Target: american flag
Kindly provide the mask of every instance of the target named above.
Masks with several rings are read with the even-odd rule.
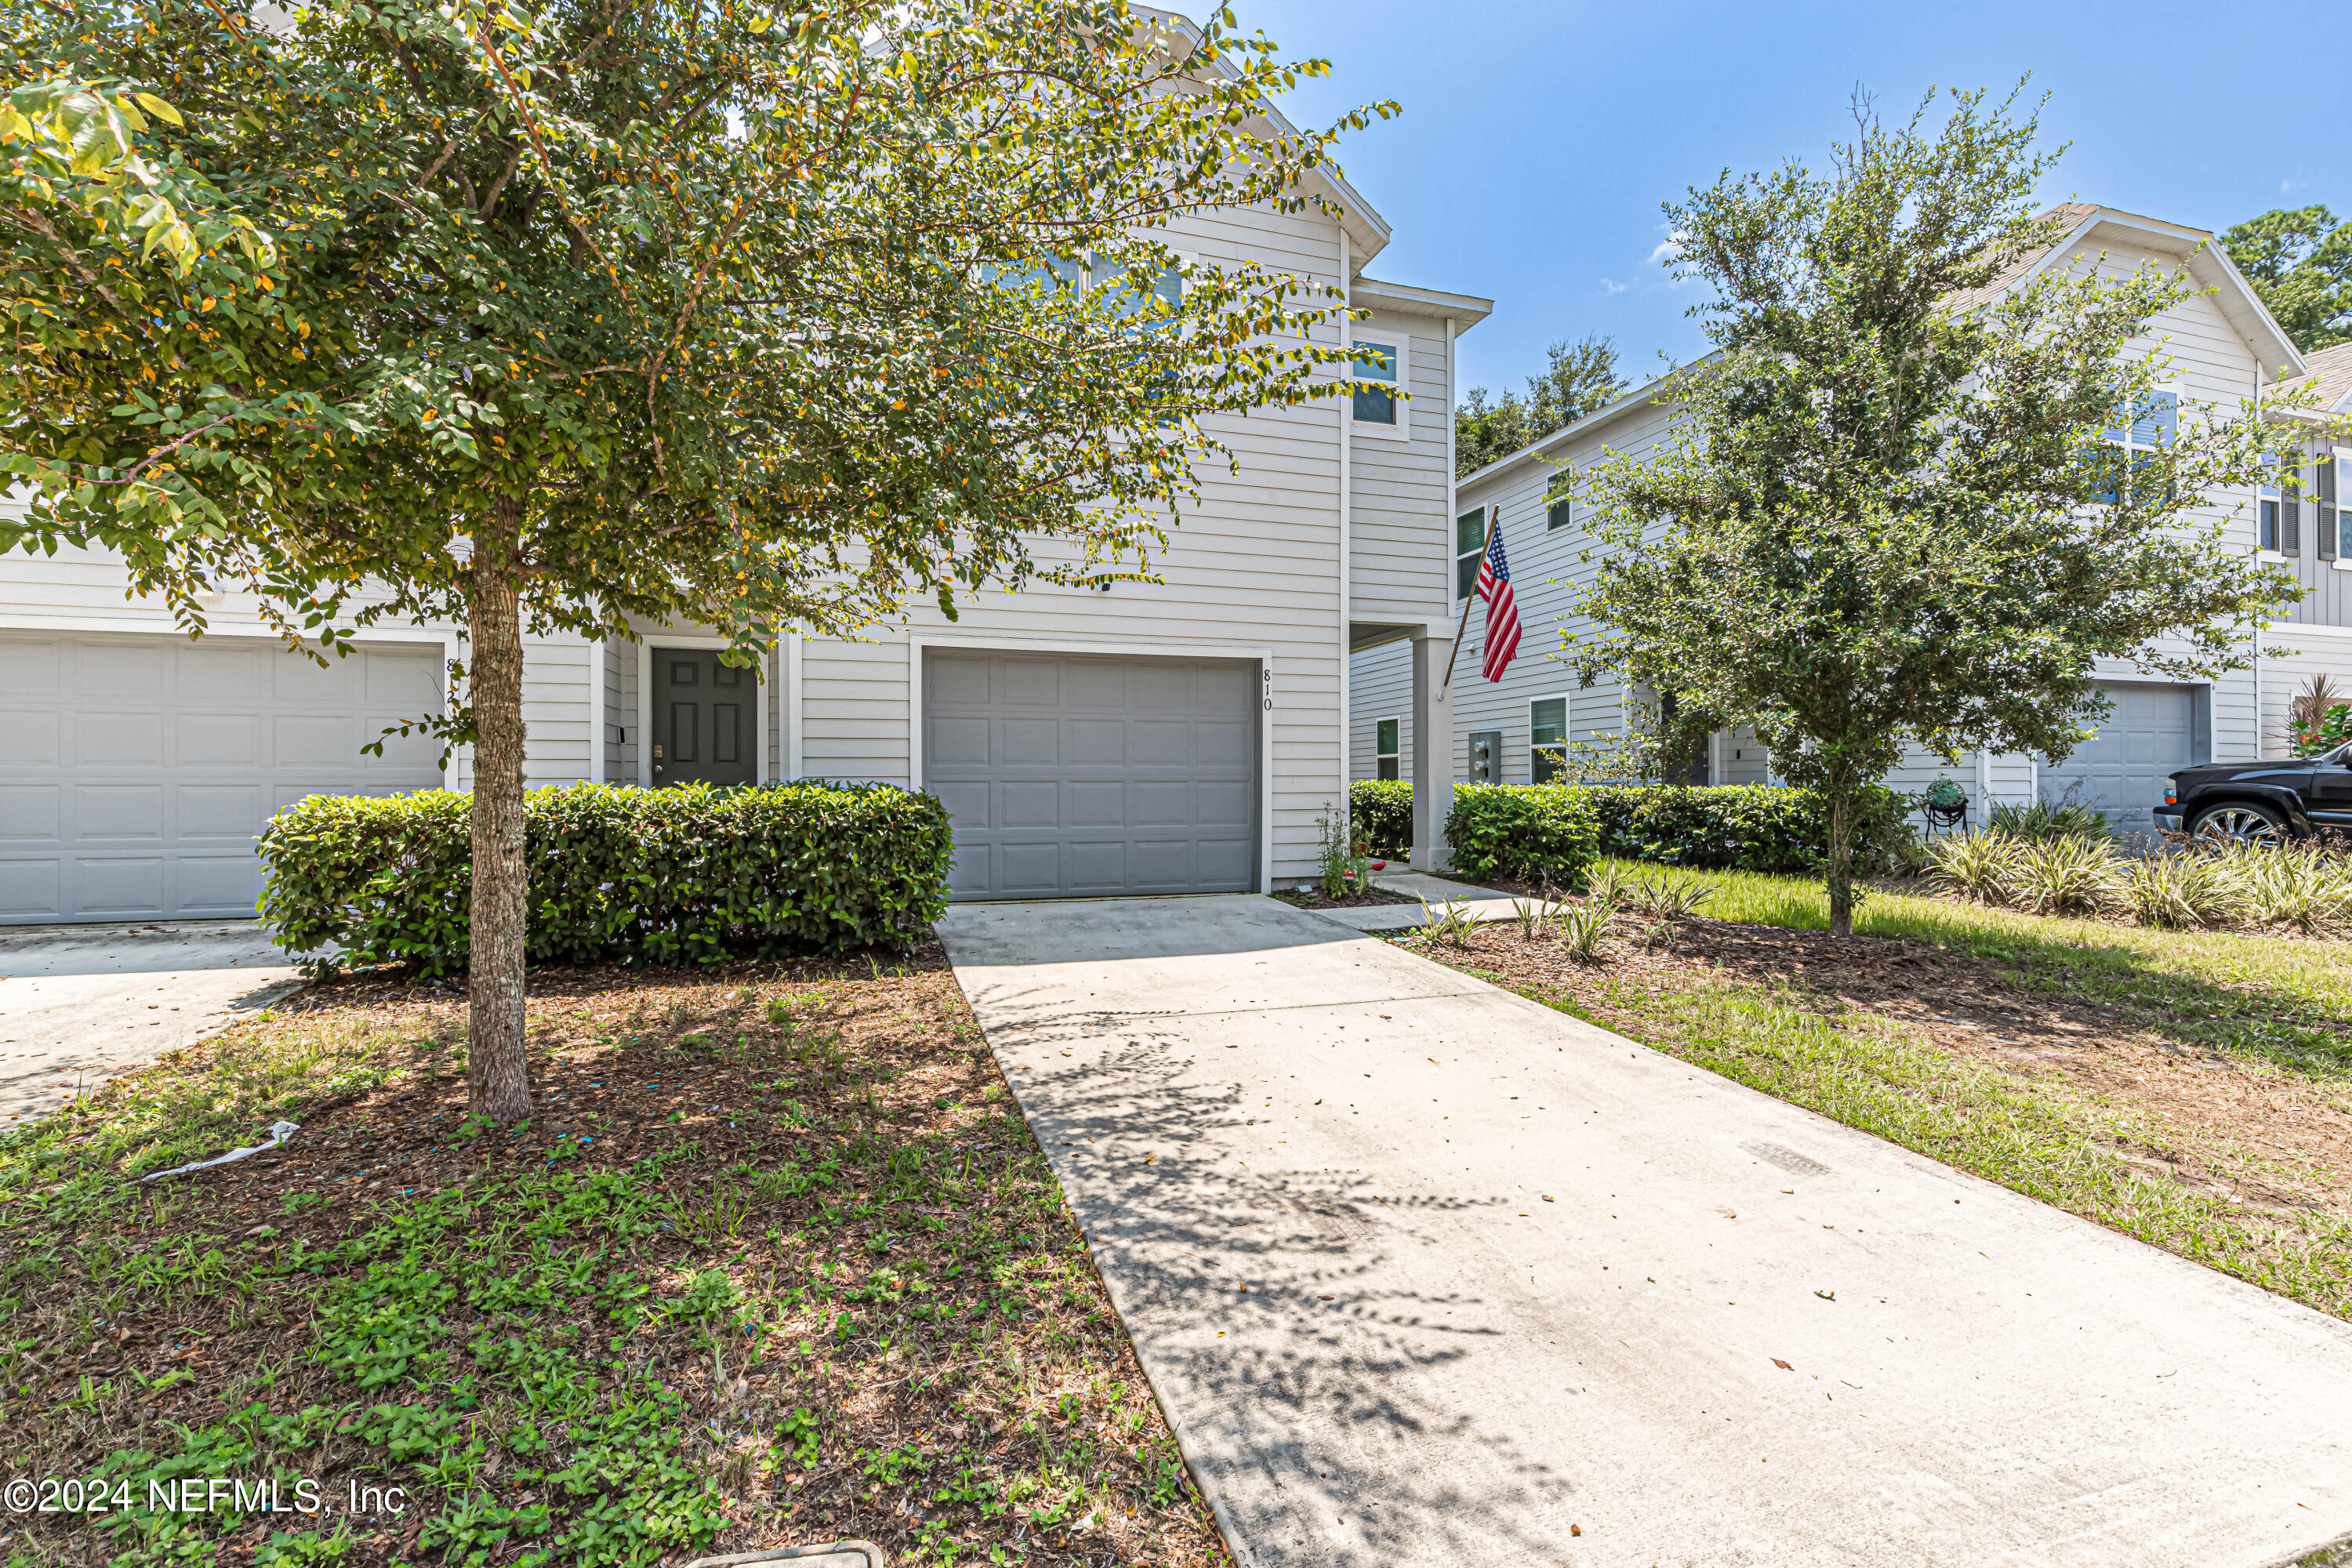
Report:
[[[1499,521],[1497,517],[1477,574],[1475,590],[1487,607],[1484,647],[1484,673],[1490,681],[1500,681],[1520,641],[1520,629]]]

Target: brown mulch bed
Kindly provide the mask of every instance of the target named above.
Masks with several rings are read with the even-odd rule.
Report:
[[[1417,904],[1420,900],[1414,896],[1374,886],[1336,900],[1328,898],[1319,890],[1284,889],[1276,891],[1272,896],[1295,907],[1311,910],[1370,907],[1401,904]]]
[[[319,987],[207,1046],[225,1083],[278,1032],[356,1028],[397,1060],[376,1088],[304,1108],[286,1149],[104,1199],[70,1220],[50,1203],[73,1183],[11,1185],[0,1228],[20,1342],[0,1403],[15,1474],[87,1475],[110,1453],[180,1451],[182,1428],[206,1430],[259,1401],[268,1419],[318,1407],[332,1424],[278,1458],[341,1501],[347,1481],[412,1488],[406,1517],[352,1519],[351,1565],[441,1561],[447,1521],[481,1500],[525,1511],[510,1541],[470,1560],[497,1563],[618,1561],[596,1552],[550,1550],[598,1499],[562,1491],[563,1427],[500,1383],[500,1337],[551,1347],[604,1389],[659,1390],[677,1405],[648,1454],[676,1452],[709,1484],[704,1507],[726,1517],[709,1540],[665,1547],[665,1561],[861,1536],[904,1558],[1064,1563],[1224,1564],[1228,1562],[1058,1191],[936,945],[911,956],[696,973],[562,969],[534,973],[529,1007],[537,1114],[528,1125],[463,1136],[462,994],[454,987],[363,977]],[[555,1238],[584,1247],[577,1299],[526,1314],[449,1305],[432,1376],[362,1389],[321,1358],[320,1306],[384,1259],[320,1264],[319,1255],[436,1202],[472,1204],[479,1223],[449,1232],[451,1255],[541,1210],[551,1193],[595,1174],[625,1176],[664,1218],[636,1233]],[[388,1405],[449,1415],[488,1445],[479,1474],[446,1492],[367,1436],[370,1409]],[[100,1563],[131,1542],[53,1517],[11,1544],[49,1561]],[[339,1521],[202,1520],[226,1562],[247,1561],[277,1531]],[[725,1320],[658,1315],[719,1274],[734,1294]],[[122,1258],[181,1259],[168,1286],[131,1282]],[[541,1255],[494,1234],[522,1279]],[[545,1425],[540,1449],[502,1441],[526,1421]],[[42,1181],[54,1183],[72,1147],[53,1142]]]
[[[2119,1151],[2134,1163],[2190,1184],[2229,1190],[2245,1203],[2352,1215],[2352,1090],[2260,1063],[2183,1047],[2105,1005],[2013,984],[1996,963],[1899,939],[1858,936],[1839,942],[1824,932],[1691,918],[1662,946],[1643,946],[1634,923],[1621,916],[1617,934],[1604,940],[1598,963],[1578,963],[1548,936],[1528,940],[1511,923],[1483,925],[1461,945],[1421,943],[1430,957],[1481,972],[1528,994],[1564,1000],[1575,1013],[1641,1038],[1654,1030],[1639,1005],[1643,997],[1732,980],[1774,988],[1816,1010],[1863,1013],[1900,1027],[1907,1038],[2027,1079],[2052,1081],[2134,1115],[2143,1133]]]

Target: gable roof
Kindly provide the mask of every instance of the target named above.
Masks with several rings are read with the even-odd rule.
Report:
[[[2057,220],[2062,229],[2051,244],[2015,260],[1981,289],[1957,293],[1948,303],[1958,311],[1978,308],[2086,243],[2097,246],[2121,243],[2178,258],[2198,283],[2211,289],[2226,319],[2238,330],[2263,369],[2263,381],[2273,384],[2322,370],[2323,357],[2330,369],[2322,374],[2319,407],[2352,409],[2352,343],[2305,356],[2300,353],[2210,232],[2092,204],[2076,202],[2055,205],[2038,216]],[[1588,416],[1464,477],[1457,489],[1495,477],[1522,462],[1546,458],[1559,447],[1649,400],[1666,377],[1658,378]]]
[[[2352,413],[2352,342],[2310,352],[2303,357],[2313,377],[2314,410],[2323,413]]]
[[[2305,360],[2210,232],[2095,204],[2075,202],[2057,205],[2037,216],[2060,225],[2058,236],[2049,246],[2015,260],[1984,288],[1957,295],[1950,302],[1955,310],[1975,309],[2080,249],[2123,245],[2177,259],[2199,286],[2210,291],[2222,313],[2254,354],[2266,384],[2305,374]]]
[[[1307,172],[1305,184],[1333,205],[1341,228],[1349,237],[1351,267],[1360,268],[1389,244],[1392,227],[1346,180],[1336,163],[1324,162]],[[1133,9],[1183,42],[1187,54],[1202,40],[1202,31],[1186,16],[1154,5],[1142,5]],[[1270,104],[1262,110],[1265,121],[1280,135],[1297,135],[1297,128]],[[1241,72],[1223,57],[1213,62],[1213,68],[1228,79],[1239,79]]]

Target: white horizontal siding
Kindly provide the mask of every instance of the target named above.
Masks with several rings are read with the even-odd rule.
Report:
[[[1377,722],[1391,717],[1399,721],[1399,778],[1412,778],[1413,735],[1412,706],[1412,642],[1401,639],[1352,654],[1350,659],[1349,776],[1351,781],[1377,779]]]

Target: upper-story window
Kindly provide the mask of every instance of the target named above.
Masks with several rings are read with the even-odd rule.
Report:
[[[2179,405],[2179,394],[2171,389],[2156,388],[2144,393],[2131,407],[2118,410],[2117,423],[2103,433],[2112,448],[2105,457],[2110,484],[2096,499],[2112,505],[2119,500],[2116,481],[2147,468],[2158,449],[2171,444],[2177,434]]]
[[[1558,492],[1548,499],[1546,505],[1546,522],[1548,531],[1557,530],[1568,527],[1572,521],[1572,498],[1565,488],[1559,488]],[[1560,485],[1562,481],[1556,481],[1556,487]]]
[[[2303,486],[2299,457],[2291,465],[2287,458],[2278,454],[2266,454],[2263,459],[2263,474],[2258,485],[2258,546],[2263,552],[2283,556],[2294,556],[2300,553],[2300,503]]]
[[[1397,392],[1404,378],[1405,356],[1403,344],[1360,339],[1353,343],[1352,422],[1370,428],[1375,433],[1402,435],[1404,431],[1404,405]]]
[[[1454,598],[1468,598],[1475,589],[1480,561],[1486,546],[1486,512],[1484,507],[1459,515],[1456,521]]]
[[[2316,555],[2323,561],[2352,561],[2352,507],[2344,503],[2352,498],[2352,455],[2323,446],[2316,455],[2314,466]]]

